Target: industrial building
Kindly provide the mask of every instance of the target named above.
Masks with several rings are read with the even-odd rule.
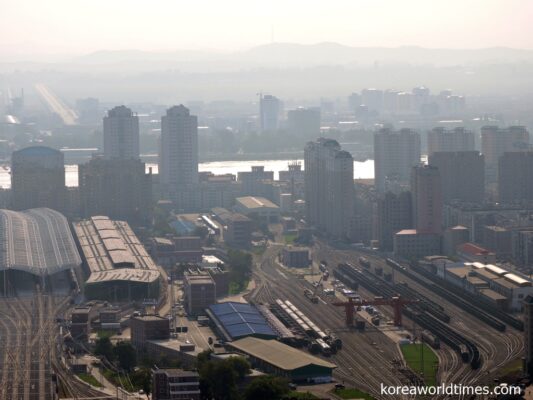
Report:
[[[216,220],[220,222],[223,226],[222,236],[225,243],[232,246],[244,248],[249,247],[251,242],[252,226],[253,223],[251,219],[242,214],[238,213],[232,212],[224,208],[219,208],[217,207],[212,210]]]
[[[169,339],[170,335],[170,321],[166,318],[155,315],[147,315],[143,316],[135,316],[130,319],[131,337],[131,344],[138,350],[145,350],[148,341],[153,340],[162,340]]]
[[[394,235],[394,242],[393,249],[395,255],[409,260],[416,260],[425,256],[441,254],[441,236],[433,233],[424,233],[420,232],[415,229],[405,229],[398,232]]]
[[[207,273],[199,273],[185,272],[183,280],[183,286],[186,310],[189,315],[203,315],[207,307],[216,302],[216,285],[212,277]]]
[[[213,326],[220,336],[227,341],[232,341],[251,336],[266,339],[274,339],[278,336],[263,316],[255,306],[246,303],[227,302],[208,306],[207,313]]]
[[[243,214],[249,217],[256,218],[267,223],[273,223],[278,222],[280,214],[280,210],[278,206],[266,198],[260,197],[247,196],[236,198],[235,211]]]
[[[105,216],[96,216],[74,224],[74,228],[83,257],[84,265],[87,278],[85,285],[85,294],[89,298],[117,300],[122,299],[155,299],[159,297],[159,287],[160,273],[156,265],[126,221],[114,221]]]
[[[294,382],[321,383],[331,382],[332,378],[332,373],[336,365],[284,344],[275,340],[265,340],[253,337],[247,337],[227,344],[236,352],[247,356],[252,366],[264,372],[287,378],[289,380]]]
[[[284,248],[283,248],[280,254],[280,259],[281,263],[287,267],[292,268],[308,268],[311,262],[309,255],[309,249],[304,247],[297,247],[289,246]]]
[[[499,307],[512,311],[521,311],[523,306],[523,301],[526,296],[533,295],[533,282],[528,278],[506,269],[492,264],[484,264],[480,262],[464,263],[443,262],[434,265],[436,274],[449,282],[461,287],[462,289],[485,296],[489,300]]]
[[[187,371],[180,369],[157,369],[152,372],[152,400],[200,400],[200,385],[198,372],[194,371]]]

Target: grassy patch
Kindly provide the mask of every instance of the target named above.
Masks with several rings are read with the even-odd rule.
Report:
[[[347,388],[343,389],[335,389],[331,392],[338,396],[344,399],[357,399],[374,400],[374,398],[368,394],[358,389],[354,388]]]
[[[259,256],[263,255],[266,250],[266,246],[264,245],[260,246],[253,246],[251,250],[251,251],[254,255],[258,255]]]
[[[296,234],[284,234],[283,236],[286,244],[293,244],[297,238],[299,236]]]
[[[80,379],[89,384],[96,387],[103,387],[103,386],[93,375],[86,373],[80,373],[76,375],[80,378]]]
[[[107,369],[103,371],[103,375],[105,376],[107,380],[114,384],[115,386],[119,386],[130,392],[132,392],[140,389],[141,388],[136,388],[132,386],[127,378],[124,374],[120,374],[120,375],[116,372]]]
[[[501,368],[497,371],[499,376],[503,377],[508,375],[518,373],[522,371],[522,367],[523,367],[521,359],[517,359],[508,363]]]
[[[436,355],[428,345],[418,343],[416,344],[401,345],[400,348],[408,366],[414,371],[418,373],[423,373],[424,380],[427,386],[436,386],[436,375],[438,367],[438,359]],[[422,351],[423,353],[423,366],[422,363]]]
[[[309,400],[318,399],[318,397],[309,392],[305,392],[291,391],[286,396],[287,400],[288,399]]]
[[[229,295],[236,295],[240,293],[246,289],[248,285],[249,281],[250,280],[246,280],[242,282],[231,281],[229,285]]]
[[[115,333],[114,331],[108,330],[98,330],[97,333],[97,337],[100,338],[111,338]]]

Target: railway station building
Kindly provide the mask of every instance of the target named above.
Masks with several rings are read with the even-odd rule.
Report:
[[[47,208],[37,208],[19,212],[8,210],[0,210],[0,265],[2,285],[1,289],[5,290],[7,281],[17,286],[28,283],[28,274],[40,279],[42,284],[46,285],[47,278],[53,275],[56,276],[60,273],[69,273],[74,269],[79,269],[82,262],[74,239],[71,233],[67,219],[60,212]]]
[[[87,298],[113,301],[128,300],[156,299],[159,297],[160,273],[156,265],[127,222],[110,220],[108,216],[95,216],[74,224],[74,228],[80,249],[83,256],[83,269],[86,277],[85,286],[85,294]]]

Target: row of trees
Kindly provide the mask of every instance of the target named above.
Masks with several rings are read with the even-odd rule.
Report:
[[[256,378],[248,385],[244,385],[245,378],[250,372],[250,365],[246,359],[242,357],[230,357],[224,360],[210,360],[210,351],[202,352],[198,357],[198,367],[200,378],[201,397],[205,400],[282,400],[289,392],[289,388],[288,381],[284,379],[267,375]]]

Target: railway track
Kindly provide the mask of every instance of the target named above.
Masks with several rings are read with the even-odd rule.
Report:
[[[347,262],[352,262],[362,255],[370,260],[372,264],[378,265],[383,268],[383,271],[393,273],[395,281],[407,282],[409,287],[414,289],[445,309],[448,314],[452,316],[449,324],[462,335],[472,341],[477,345],[484,362],[478,370],[472,370],[463,363],[458,360],[458,355],[447,346],[442,346],[437,352],[441,366],[438,372],[438,381],[443,382],[450,382],[466,384],[477,384],[492,383],[492,379],[496,377],[497,370],[521,356],[524,350],[523,335],[510,324],[509,324],[505,332],[500,332],[485,324],[473,320],[472,315],[444,298],[429,291],[427,279],[420,282],[413,279],[402,271],[393,271],[386,263],[384,258],[376,255],[353,250],[337,250],[319,241],[314,248],[315,257],[320,260],[325,259],[331,264]]]
[[[302,295],[307,284],[288,273],[281,273],[276,266],[274,260],[277,249],[273,246],[266,251],[254,272],[254,277],[258,283],[255,291],[250,294],[250,298],[257,302],[272,303],[277,298],[288,299],[321,328],[330,330],[342,340],[343,348],[329,358],[339,366],[333,374],[337,379],[366,391],[378,399],[387,399],[379,391],[381,383],[393,386],[398,386],[406,383],[404,377],[397,372],[397,367],[393,364],[392,360],[401,358],[399,351],[389,338],[379,331],[369,331],[363,334],[348,330],[344,324],[344,315],[342,311],[322,301],[315,305]],[[404,399],[410,398],[406,395]]]

